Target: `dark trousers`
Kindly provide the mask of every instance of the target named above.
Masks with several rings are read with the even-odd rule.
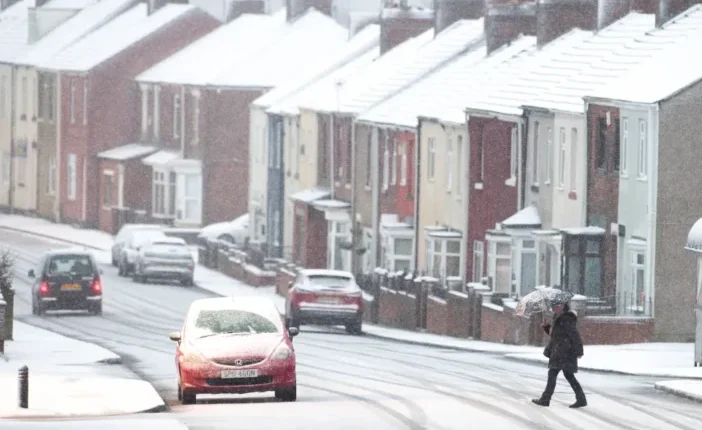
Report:
[[[550,401],[555,389],[557,377],[561,369],[549,369],[548,374],[548,379],[546,388],[541,398],[544,400]],[[563,371],[564,376],[569,383],[575,394],[577,400],[585,400],[586,398],[583,390],[573,372]]]

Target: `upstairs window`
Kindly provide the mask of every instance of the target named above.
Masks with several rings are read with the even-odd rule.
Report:
[[[638,163],[638,179],[646,179],[647,177],[648,152],[647,139],[647,130],[646,121],[642,119],[639,122],[639,140]]]
[[[540,134],[540,124],[537,120],[534,124],[534,135],[532,149],[532,159],[531,163],[532,171],[532,181],[534,185],[538,185],[540,177],[539,172],[539,156]]]
[[[436,146],[435,138],[431,136],[428,140],[428,145],[427,168],[427,176],[428,180],[433,181],[435,180]]]
[[[606,170],[606,138],[607,122],[605,117],[601,117],[597,119],[596,150],[596,155],[595,164],[597,169]]]
[[[453,168],[454,164],[453,159],[454,156],[453,141],[452,137],[449,137],[447,141],[446,162],[446,191],[451,192],[453,185]]]
[[[628,172],[628,157],[629,135],[629,120],[625,116],[622,120],[622,134],[620,154],[620,162],[619,171],[622,176],[627,176]]]
[[[180,134],[181,126],[181,99],[179,94],[175,94],[173,98],[173,122],[172,120],[173,128],[173,138],[175,139],[179,138]]]

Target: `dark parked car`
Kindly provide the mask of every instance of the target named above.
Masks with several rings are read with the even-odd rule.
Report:
[[[40,315],[49,310],[86,310],[97,316],[102,313],[102,296],[103,290],[100,277],[101,271],[98,267],[93,256],[89,251],[72,249],[65,249],[48,252],[42,255],[36,270],[29,270],[28,276],[34,280],[32,291],[32,306],[33,314]]]

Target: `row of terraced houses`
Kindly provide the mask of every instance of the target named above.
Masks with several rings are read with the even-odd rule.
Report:
[[[377,269],[426,273],[448,286],[482,281],[496,294],[521,297],[541,285],[557,285],[588,298],[589,305],[628,324],[650,323],[657,339],[688,339],[694,331],[695,263],[682,248],[702,205],[696,161],[701,152],[702,63],[697,59],[702,39],[702,7],[693,0],[435,0],[423,5],[317,0],[196,2],[153,0],[2,0],[0,16],[0,205],[13,210],[113,231],[127,220],[146,219],[194,228],[248,214],[251,243],[271,257],[286,258],[301,266],[369,273]]]

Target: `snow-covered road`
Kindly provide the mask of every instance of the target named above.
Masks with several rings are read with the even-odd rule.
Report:
[[[100,317],[72,314],[32,316],[29,304],[29,287],[20,276],[15,286],[18,291],[17,317],[23,321],[79,339],[97,343],[119,354],[132,369],[152,383],[171,406],[171,412],[148,417],[155,420],[176,419],[193,430],[228,429],[265,430],[274,429],[389,429],[537,429],[563,428],[600,430],[611,429],[697,429],[702,416],[699,404],[655,391],[652,378],[582,373],[578,375],[589,397],[590,407],[579,410],[567,409],[573,398],[566,381],[561,378],[551,408],[533,406],[529,400],[539,395],[545,384],[545,370],[542,366],[510,361],[499,355],[452,351],[347,335],[334,330],[304,328],[295,342],[298,359],[298,401],[294,403],[276,403],[266,396],[198,398],[198,405],[182,406],[175,401],[174,346],[166,334],[180,327],[184,313],[192,300],[213,295],[203,290],[170,285],[138,284],[116,276],[116,269],[105,265],[103,279],[105,291],[104,315]],[[0,243],[17,251],[20,255],[17,271],[21,276],[29,269],[40,251],[60,245],[13,232],[0,231]],[[137,422],[120,418],[109,427],[98,424],[100,428],[140,428]],[[67,428],[65,421],[53,428]],[[171,428],[164,420],[160,428]]]

